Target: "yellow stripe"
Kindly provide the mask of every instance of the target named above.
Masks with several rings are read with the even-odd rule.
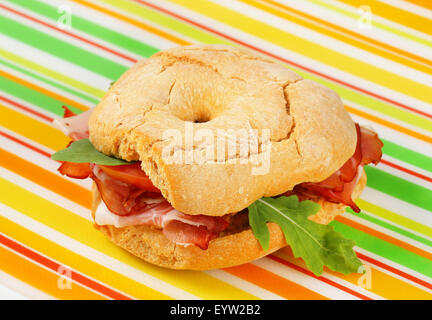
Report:
[[[340,1],[357,8],[363,5],[370,6],[372,14],[381,16],[389,20],[406,26],[411,28],[432,35],[432,20],[424,17],[398,8],[379,1],[373,0],[340,0]],[[426,2],[431,0],[422,0]]]
[[[271,42],[276,45],[309,57],[316,60],[345,71],[357,76],[374,82],[383,86],[427,102],[432,103],[431,87],[395,74],[332,50],[298,36],[289,33],[271,26],[267,24],[221,6],[206,0],[197,1],[179,0],[170,0],[170,1],[222,22],[240,30]]]
[[[0,224],[2,227],[2,232],[10,237],[31,248],[73,269],[101,282],[119,290],[129,295],[139,299],[171,299],[168,296],[122,275],[73,252],[40,236],[29,230],[10,221],[5,218],[0,216]]]
[[[0,56],[15,62],[22,66],[26,66],[40,73],[57,80],[70,85],[94,96],[101,98],[105,95],[105,91],[99,89],[91,86],[60,73],[33,62],[15,54],[7,51],[0,48]]]
[[[2,76],[17,83],[39,92],[54,99],[61,101],[71,106],[73,106],[79,109],[84,111],[89,109],[89,107],[75,101],[66,97],[44,88],[33,83],[18,77],[12,74],[10,74],[0,69],[0,76]]]
[[[383,272],[372,266],[370,266],[370,288],[363,288],[386,299],[432,299],[432,294],[424,290],[418,288],[408,283]],[[344,275],[340,273],[334,272],[326,268],[325,271],[333,276],[346,281],[355,285],[361,285],[361,280],[366,279],[364,275],[355,273],[348,275]],[[305,269],[307,269],[304,263],[301,259],[295,259],[292,255],[290,248],[285,248],[278,251],[275,255],[279,257],[295,264]],[[368,285],[367,280],[362,285]]]
[[[268,12],[272,14],[320,33],[327,36],[337,39],[343,42],[381,56],[391,61],[394,61],[412,68],[414,68],[427,74],[432,74],[432,67],[406,57],[403,54],[394,52],[388,49],[383,49],[375,45],[364,40],[358,39],[352,35],[344,34],[345,30],[340,28],[336,25],[333,26],[326,24],[314,21],[309,18],[299,17],[300,13],[292,14],[288,10],[294,11],[294,10],[284,6],[282,10],[275,5],[282,6],[282,5],[269,0],[266,1],[270,4],[265,4],[258,0],[238,0],[249,5]],[[395,51],[399,49],[396,48],[391,48]]]
[[[58,130],[42,122],[37,121],[21,113],[0,104],[0,125],[23,136],[32,140],[37,136],[37,142],[53,150],[59,150],[65,148],[70,139]]]
[[[78,299],[91,300],[106,300],[107,298],[98,294],[75,282],[73,282],[70,289],[60,289],[58,285],[59,275],[40,266],[26,259],[12,251],[0,246],[0,270],[1,270],[41,291],[59,299],[72,300]]]
[[[0,201],[12,208],[48,226],[65,235],[144,272],[204,299],[257,299],[256,297],[202,272],[169,270],[160,268],[144,262],[140,259],[133,256],[117,246],[113,244],[101,233],[94,228],[91,223],[83,218],[36,195],[11,183],[4,179],[0,178]]]
[[[432,238],[432,228],[428,227],[428,226],[410,219],[405,216],[403,216],[379,206],[366,201],[361,199],[357,199],[356,202],[360,208],[373,214],[390,221],[405,227],[419,233]]]

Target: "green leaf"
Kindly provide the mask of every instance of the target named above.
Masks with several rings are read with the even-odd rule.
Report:
[[[53,154],[51,157],[53,160],[64,161],[79,163],[95,163],[95,164],[111,166],[120,165],[130,164],[131,163],[114,157],[108,156],[96,150],[89,140],[90,139],[81,139],[70,144],[70,146]]]
[[[249,220],[253,233],[265,251],[269,248],[270,235],[266,222],[274,222],[280,226],[287,242],[291,247],[295,257],[301,257],[305,262],[308,268],[316,275],[321,275],[323,271],[323,267],[326,266],[332,270],[346,274],[357,272],[362,264],[352,248],[355,244],[354,241],[345,238],[339,233],[335,231],[332,226],[315,223],[307,218],[319,211],[320,206],[314,202],[309,200],[301,201],[294,195],[289,197],[283,196],[276,198],[261,198],[249,206]]]

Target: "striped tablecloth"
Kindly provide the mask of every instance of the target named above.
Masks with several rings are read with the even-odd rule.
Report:
[[[432,1],[423,0],[300,0],[152,0],[0,0],[0,298],[118,299],[432,299]],[[57,173],[58,163],[50,159],[50,153],[65,147],[69,140],[52,126],[51,121],[62,115],[62,104],[77,112],[88,109],[98,103],[111,83],[136,61],[173,46],[194,43],[222,43],[249,48],[275,60],[305,77],[319,82],[337,91],[343,99],[346,108],[357,122],[375,129],[385,143],[383,161],[376,167],[367,167],[368,183],[358,203],[363,210],[359,215],[349,211],[332,223],[335,229],[356,241],[356,252],[365,265],[366,273],[346,276],[326,270],[322,277],[315,277],[286,249],[252,263],[227,269],[204,272],[170,271],[143,262],[110,243],[90,222],[90,182],[73,181]]]

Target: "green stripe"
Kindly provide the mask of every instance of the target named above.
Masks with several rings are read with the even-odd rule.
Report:
[[[432,238],[432,228],[428,227],[428,226],[413,220],[412,220],[405,216],[403,216],[374,204],[368,202],[362,199],[358,199],[355,201],[360,208],[377,216],[391,222],[412,230],[421,234],[428,237]]]
[[[368,186],[375,189],[399,199],[432,212],[432,191],[419,185],[413,183],[378,169],[371,166],[365,166],[365,170],[368,178],[367,183]]]
[[[24,42],[29,45],[51,54],[99,74],[108,78],[115,80],[128,69],[127,67],[119,64],[70,44],[64,41],[17,22],[4,16],[0,16],[0,32],[17,40]]]
[[[70,93],[76,96],[86,100],[92,103],[97,104],[98,100],[72,89],[50,80],[44,77],[38,75],[22,68],[14,64],[8,62],[0,58],[0,64],[2,64],[10,68],[27,75],[46,83],[62,90]]]
[[[432,261],[407,250],[385,241],[346,225],[337,221],[332,221],[331,224],[335,230],[341,233],[346,237],[355,241],[357,246],[368,251],[404,266],[432,278]]]
[[[71,14],[71,20],[73,29],[79,30],[83,32],[87,33],[123,48],[124,48],[142,57],[149,57],[158,51],[158,49],[147,44],[97,24],[73,14]],[[59,14],[57,8],[35,0],[30,1],[26,0],[8,0],[8,1],[44,16],[56,22],[59,18]]]
[[[40,108],[55,114],[59,116],[63,116],[63,110],[61,107],[62,105],[66,105],[73,111],[77,113],[83,112],[82,111],[65,103],[61,101],[47,96],[34,90],[14,82],[1,76],[0,77],[0,89],[31,104],[36,105]]]
[[[163,14],[158,13],[157,11],[151,10],[143,6],[133,2],[128,1],[110,0],[100,0],[99,2],[105,3],[122,10],[131,14],[145,19],[174,31],[174,32],[186,35],[190,38],[197,40],[203,43],[226,44],[231,44],[231,42],[216,36],[214,36],[210,33],[201,30],[191,25],[187,24]]]
[[[422,237],[406,230],[398,227],[394,225],[382,220],[365,213],[364,211],[360,212],[361,213],[356,213],[349,208],[347,208],[347,212],[352,215],[358,217],[382,227],[397,233],[408,238],[424,244],[428,246],[432,247],[432,241],[428,239]]]
[[[57,81],[71,86],[77,89],[87,93],[93,96],[98,98],[102,98],[105,93],[104,91],[67,76],[63,74],[50,69],[15,54],[7,51],[0,48],[0,56],[8,60],[20,65],[51,78]]]
[[[384,142],[383,153],[384,153],[392,157],[400,160],[423,169],[432,172],[432,158],[428,156],[400,146],[390,141],[380,138]]]
[[[296,68],[288,66],[303,77],[311,79],[320,83],[336,91],[342,97],[357,104],[407,123],[432,132],[432,121],[424,117],[397,107],[353,90]],[[132,2],[119,1],[115,0],[102,0],[102,1],[132,14],[153,22],[164,27],[180,33],[200,42],[210,44],[232,44],[231,42],[215,36],[208,32],[202,31],[189,25],[156,12],[145,7]]]
[[[414,41],[422,44],[428,46],[432,47],[432,43],[426,39],[413,35],[402,30],[389,26],[385,24],[381,23],[375,19],[372,22],[374,28],[378,28],[397,35]],[[359,15],[343,9],[321,0],[307,0],[310,2],[328,9],[346,16],[354,20],[353,23],[356,24],[359,18]],[[373,7],[372,10],[373,13]]]
[[[432,132],[432,120],[401,108],[396,107],[379,100],[372,97],[345,87],[338,84],[310,74],[297,69],[295,71],[302,76],[318,82],[337,92],[341,97],[347,101],[347,105],[351,104],[348,102],[353,102],[358,105],[371,110],[409,124],[423,129]]]

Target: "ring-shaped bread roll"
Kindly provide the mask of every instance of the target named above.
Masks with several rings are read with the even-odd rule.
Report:
[[[299,183],[322,181],[342,166],[354,152],[357,139],[355,125],[335,92],[313,81],[304,79],[286,67],[241,49],[220,45],[195,45],[175,48],[160,52],[148,59],[139,62],[125,73],[113,86],[91,115],[89,125],[91,142],[100,151],[129,161],[141,160],[143,169],[169,202],[178,210],[190,215],[201,214],[219,216],[240,211],[263,196],[274,196],[290,190]],[[256,147],[244,152],[226,152],[232,144],[240,146],[243,140],[256,142]],[[220,152],[219,138],[228,138],[224,151]],[[228,130],[233,130],[239,134],[233,140]],[[207,133],[213,133],[213,139],[204,139]],[[208,156],[213,149],[215,157],[210,161]],[[168,155],[181,156],[175,162]]]

